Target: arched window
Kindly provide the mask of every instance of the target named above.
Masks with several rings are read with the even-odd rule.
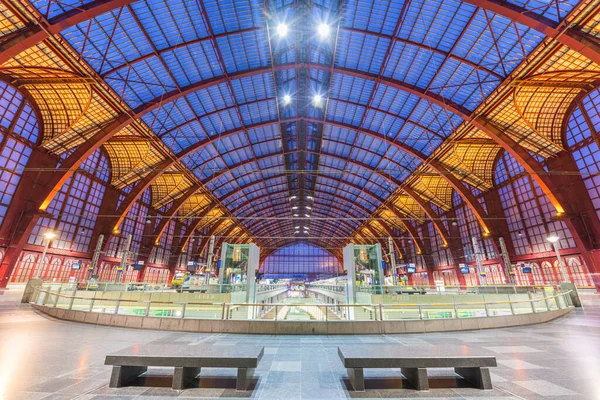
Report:
[[[3,221],[25,167],[30,157],[32,149],[38,141],[38,121],[31,104],[12,86],[0,80],[0,226]]]
[[[30,254],[23,257],[19,263],[17,268],[15,268],[11,277],[10,281],[13,283],[18,283],[25,282],[31,277],[36,266],[36,258]]]
[[[454,264],[450,251],[447,247],[444,247],[441,235],[439,233],[431,221],[427,223],[427,230],[431,245],[432,255],[434,262],[434,266],[446,266]]]
[[[563,221],[554,221],[555,211],[549,200],[536,183],[529,175],[524,173],[523,167],[510,155],[504,152],[497,162],[495,173],[495,183],[498,187],[499,194],[516,255],[526,255],[552,251],[552,246],[546,239],[549,234],[553,233],[560,236],[560,248],[575,248],[575,243],[570,232]]]
[[[483,256],[482,260],[496,258],[495,249],[491,238],[483,238],[483,229],[471,207],[466,204],[458,192],[453,191],[453,205],[456,213],[456,217],[464,253],[465,258],[464,262],[471,262],[475,261],[474,249],[472,239],[473,237],[477,238],[479,246],[479,250]],[[480,191],[470,186],[467,186],[478,199],[485,211],[485,203]],[[462,260],[457,262],[463,262]]]
[[[279,249],[267,256],[262,265],[261,272],[267,275],[284,275],[307,274],[317,274],[334,275],[340,273],[341,268],[337,259],[330,253],[326,250],[309,243],[299,243],[284,247]]]
[[[54,198],[46,210],[51,215],[39,219],[30,236],[29,244],[45,245],[44,233],[51,230],[58,236],[53,240],[52,247],[71,251],[88,252],[91,238],[101,204],[109,178],[107,159],[100,150],[96,150],[85,160],[80,169],[68,179]]]
[[[168,265],[171,252],[171,248],[173,241],[175,230],[176,219],[171,219],[167,225],[165,230],[160,238],[159,243],[153,248],[151,253],[150,262],[156,264]]]
[[[128,235],[132,234],[132,240],[130,248],[130,259],[137,259],[143,235],[151,200],[150,188],[148,188],[130,209],[121,224],[120,230],[120,234],[111,236],[108,243],[107,256],[112,257],[121,258],[124,244],[125,245]],[[125,196],[121,195],[120,203]]]
[[[600,217],[600,133],[600,88],[593,91],[578,104],[575,108],[568,121],[566,131],[566,137],[567,145],[580,172],[598,216]]]

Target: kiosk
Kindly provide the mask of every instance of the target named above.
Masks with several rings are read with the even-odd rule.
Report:
[[[219,269],[218,273],[220,289],[221,293],[231,293],[231,302],[247,303],[254,304],[256,301],[256,273],[259,267],[260,250],[259,247],[252,243],[248,244],[230,244],[225,242],[222,246],[221,251],[221,255],[218,267]],[[248,307],[248,318],[252,319],[254,315],[254,307]]]
[[[359,245],[350,243],[343,250],[343,264],[347,274],[347,304],[366,303],[371,304],[371,294],[379,294],[383,293],[384,278],[382,259],[382,250],[380,244],[375,244]],[[347,317],[349,319],[354,319],[354,310],[350,306]]]

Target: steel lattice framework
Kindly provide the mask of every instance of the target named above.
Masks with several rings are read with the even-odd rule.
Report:
[[[449,231],[438,218],[440,211],[451,210],[455,191],[472,210],[486,235],[494,235],[494,228],[473,192],[491,189],[494,163],[501,149],[510,153],[535,180],[561,217],[566,210],[552,177],[544,174],[539,162],[561,152],[565,120],[575,99],[595,86],[600,78],[600,33],[598,29],[598,2],[515,0],[511,2],[492,0],[202,0],[190,1],[168,0],[0,0],[0,76],[28,93],[43,119],[42,147],[65,157],[59,172],[48,176],[48,190],[38,208],[44,211],[65,181],[93,151],[102,147],[111,161],[111,184],[128,192],[108,224],[117,233],[126,214],[148,187],[152,190],[152,206],[166,211],[152,234],[157,244],[170,218],[194,219],[180,246],[184,247],[197,228],[245,242],[261,236],[260,243],[272,249],[307,240],[325,248],[340,247],[349,240],[363,241],[405,232],[418,242],[413,226],[405,220],[432,221],[445,246]],[[331,29],[325,38],[316,33],[320,23]],[[285,23],[290,31],[283,37],[276,28]],[[323,97],[320,105],[313,102],[315,94]]]

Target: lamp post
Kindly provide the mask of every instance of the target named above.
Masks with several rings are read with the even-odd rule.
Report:
[[[47,251],[52,240],[56,237],[56,233],[55,233],[51,231],[48,231],[43,235],[46,240],[46,241],[43,252],[40,259],[39,259],[37,264],[36,269],[34,276],[34,279],[39,279],[39,275],[41,271],[42,267]]]
[[[563,262],[559,252],[559,241],[560,237],[555,234],[552,234],[545,239],[552,244],[554,248],[559,265],[562,277],[563,282],[569,282],[567,273]]]

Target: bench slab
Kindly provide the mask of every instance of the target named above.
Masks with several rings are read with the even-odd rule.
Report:
[[[356,391],[364,391],[364,368],[400,368],[403,376],[418,390],[429,390],[427,368],[454,368],[456,373],[480,389],[492,389],[489,367],[498,366],[495,357],[487,354],[478,349],[461,346],[407,346],[373,345],[366,346],[338,347],[338,354],[342,362],[347,369],[351,384]]]
[[[161,367],[175,367],[173,379],[173,388],[179,390],[186,388],[200,374],[202,367],[215,368],[238,368],[236,390],[246,390],[256,368],[264,353],[264,346],[245,346],[241,348],[229,348],[166,344],[149,344],[147,345],[136,345],[106,356],[105,365],[114,365],[109,387],[122,387],[130,383],[147,370],[148,366]]]

